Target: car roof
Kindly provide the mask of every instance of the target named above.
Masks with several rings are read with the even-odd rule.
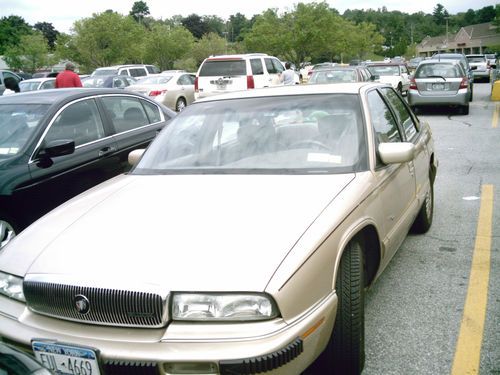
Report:
[[[251,53],[249,54],[234,54],[216,55],[212,55],[207,58],[207,60],[229,59],[241,58],[242,59],[249,57],[261,57],[263,56],[272,57],[267,54],[261,53]]]
[[[446,59],[442,60],[436,59],[430,59],[426,60],[423,60],[420,64],[424,65],[429,64],[434,64],[438,63],[441,64],[460,65],[460,61],[457,59]]]
[[[282,86],[272,87],[242,91],[237,91],[211,96],[197,100],[197,103],[233,99],[281,96],[294,95],[336,94],[358,94],[362,88],[377,87],[390,87],[386,84],[365,82],[361,82],[357,83],[346,83],[298,85]]]
[[[81,88],[60,88],[58,89],[51,89],[17,93],[13,95],[1,96],[0,99],[0,104],[16,104],[20,103],[31,104],[51,104],[67,99],[68,101],[93,95],[115,94],[128,95],[136,95],[132,92],[125,92],[119,89]]]

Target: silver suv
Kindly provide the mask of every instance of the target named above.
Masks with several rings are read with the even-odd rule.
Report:
[[[156,66],[152,65],[136,64],[132,64],[128,65],[118,65],[106,67],[98,68],[90,75],[92,76],[101,75],[99,76],[120,75],[126,75],[134,77],[142,77],[150,75],[159,74],[160,70]]]
[[[279,76],[285,69],[283,65],[278,58],[260,53],[242,54],[211,56],[203,61],[198,70],[195,81],[195,99],[228,92],[267,87],[280,85]]]
[[[489,63],[484,54],[470,54],[466,56],[470,66],[475,68],[473,72],[474,78],[484,78],[488,83],[490,79],[490,68]]]

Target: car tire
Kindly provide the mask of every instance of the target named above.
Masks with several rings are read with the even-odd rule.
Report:
[[[397,92],[402,96],[403,96],[402,85],[402,83],[400,82],[397,87]]]
[[[4,214],[0,213],[0,250],[11,241],[15,237],[18,232],[17,227],[13,220],[8,216]]]
[[[412,226],[411,231],[415,233],[426,233],[430,228],[432,224],[433,220],[434,196],[432,179],[429,175],[430,183],[430,188],[426,195],[423,203]]]
[[[365,360],[364,341],[365,336],[364,327],[364,270],[363,251],[359,242],[353,240],[347,246],[342,256],[337,274],[335,287],[338,299],[337,311],[334,328],[329,342],[321,359],[323,364],[321,373],[329,374],[357,375],[362,372]]]
[[[414,114],[418,114],[419,110],[420,109],[416,106],[412,106],[410,107]]]
[[[473,89],[471,86],[470,99],[469,97],[469,102],[472,102],[473,100]]]
[[[180,112],[185,109],[186,105],[186,101],[185,99],[181,97],[182,98],[178,98],[176,103],[175,110],[178,112]]]
[[[462,106],[461,109],[461,114],[464,115],[468,115],[469,113],[469,104]]]

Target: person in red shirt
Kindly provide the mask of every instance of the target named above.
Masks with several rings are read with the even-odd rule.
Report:
[[[75,67],[73,63],[67,62],[65,66],[65,70],[59,73],[56,78],[55,84],[55,88],[81,87],[82,85],[80,78],[74,71]]]

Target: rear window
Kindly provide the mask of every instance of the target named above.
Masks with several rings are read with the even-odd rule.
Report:
[[[486,62],[486,60],[485,56],[467,56],[467,60],[471,63],[477,63]]]
[[[432,78],[437,76],[447,78],[455,78],[462,77],[463,73],[458,65],[443,63],[437,63],[435,64],[430,64],[420,65],[415,74],[415,78]]]
[[[246,60],[207,60],[202,66],[200,71],[199,76],[230,76],[247,75],[246,68]]]
[[[117,74],[117,70],[115,69],[102,69],[98,70],[95,70],[92,76],[102,76],[113,75]]]
[[[262,75],[264,74],[262,60],[259,58],[256,59],[250,59],[250,62],[253,75]]]

